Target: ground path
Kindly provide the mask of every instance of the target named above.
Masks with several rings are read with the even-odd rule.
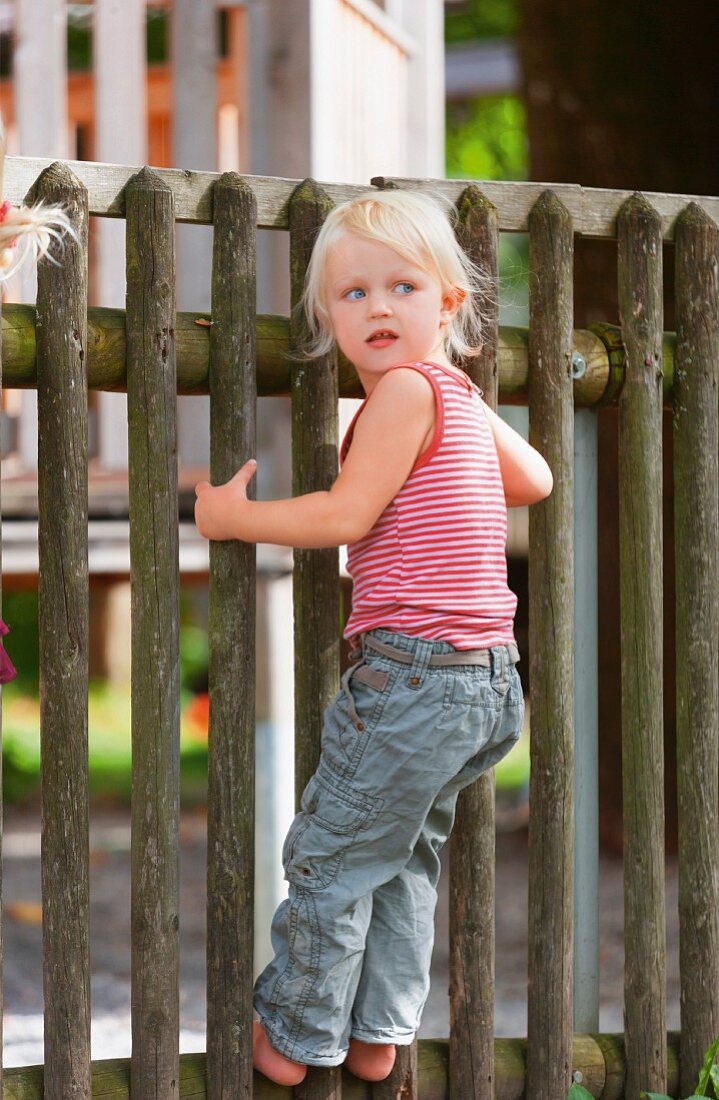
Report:
[[[130,1056],[129,839],[129,813],[94,811],[91,826],[91,935],[92,1055],[94,1059]],[[4,1021],[4,1063],[8,1066],[42,1062],[42,985],[41,928],[38,920],[40,895],[40,854],[39,813],[9,809],[6,813],[3,847],[5,924],[4,941],[5,1016]],[[496,1034],[503,1036],[526,1034],[526,963],[527,863],[525,829],[497,837],[497,989]],[[200,813],[183,814],[181,830],[181,1051],[205,1049],[205,820]],[[622,873],[620,860],[605,858],[600,869],[601,990],[600,1031],[622,1031]],[[448,1035],[447,964],[447,877],[445,868],[440,896],[431,993],[424,1016],[420,1037]],[[667,935],[669,959],[668,1020],[670,1029],[679,1027],[678,983],[677,875],[675,862],[667,867]]]

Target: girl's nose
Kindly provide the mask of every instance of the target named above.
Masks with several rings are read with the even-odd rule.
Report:
[[[390,304],[384,295],[377,295],[369,298],[368,302],[369,312],[370,316],[389,316],[392,312]]]

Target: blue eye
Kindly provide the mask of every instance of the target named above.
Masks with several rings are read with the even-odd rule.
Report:
[[[394,289],[398,291],[402,294],[410,294],[414,289],[414,285],[409,282],[404,281],[396,284]]]
[[[358,295],[364,296],[364,291],[358,288],[353,288],[346,292],[344,296],[347,300],[356,301],[361,299],[353,296]]]

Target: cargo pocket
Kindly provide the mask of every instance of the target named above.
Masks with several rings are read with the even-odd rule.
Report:
[[[310,889],[323,889],[331,885],[339,871],[345,851],[361,831],[374,821],[383,804],[382,799],[351,791],[334,780],[331,772],[321,765],[303,791],[301,822],[293,834],[294,822],[285,845],[287,859],[285,866],[286,877],[290,883]]]
[[[324,714],[322,741],[323,756],[336,771],[348,778],[352,776],[362,755],[367,739],[379,722],[396,679],[396,674],[361,662],[346,680],[346,688],[341,689]]]

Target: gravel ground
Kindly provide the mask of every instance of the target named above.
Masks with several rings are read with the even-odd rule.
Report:
[[[130,1056],[129,815],[97,810],[92,814],[90,885],[91,907],[91,937],[92,1059]],[[6,1066],[36,1064],[43,1060],[41,927],[37,916],[40,899],[40,844],[38,815],[11,809],[6,815],[3,840],[4,966],[4,1062]],[[501,1036],[526,1035],[526,969],[527,860],[526,831],[521,829],[497,837],[496,1033]],[[205,1049],[205,821],[200,814],[185,814],[181,826],[181,987],[180,996],[181,1050],[187,1052]],[[622,872],[619,860],[603,858],[600,867],[600,1031],[622,1031]],[[431,992],[419,1037],[448,1035],[447,873],[445,867],[438,910]],[[676,864],[667,866],[668,1020],[670,1029],[679,1027],[678,975],[677,881]]]

